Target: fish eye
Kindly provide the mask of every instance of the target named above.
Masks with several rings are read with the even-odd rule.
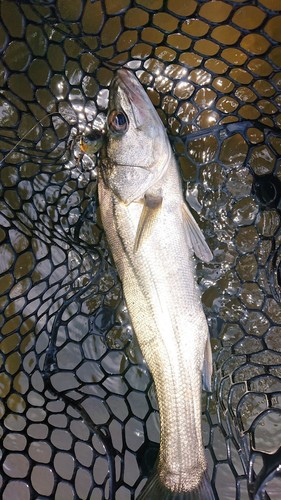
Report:
[[[114,110],[116,111],[111,112],[108,118],[108,125],[110,129],[113,133],[124,133],[127,131],[128,127],[128,121],[127,116],[123,112]]]

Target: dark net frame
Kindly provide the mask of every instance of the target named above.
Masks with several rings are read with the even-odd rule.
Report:
[[[203,395],[203,428],[210,475],[217,499],[280,498],[280,433],[281,393],[280,380],[281,321],[280,304],[280,150],[280,91],[281,85],[280,6],[277,0],[215,2],[211,10],[207,1],[146,0],[1,2],[1,8],[1,172],[1,259],[0,263],[1,319],[1,494],[3,499],[136,499],[158,454],[159,422],[153,383],[137,346],[122,297],[122,291],[100,223],[95,172],[96,156],[76,158],[71,144],[81,133],[103,127],[109,86],[115,67],[126,66],[136,73],[147,90],[167,128],[180,165],[187,196],[198,217],[215,258],[209,265],[197,263],[197,273],[212,338],[215,367],[214,395]]]

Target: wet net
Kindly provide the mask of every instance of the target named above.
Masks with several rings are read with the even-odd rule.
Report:
[[[185,193],[215,256],[210,264],[197,263],[197,274],[210,330],[215,366],[214,394],[203,396],[203,430],[210,475],[216,498],[223,500],[258,498],[280,500],[281,426],[281,313],[280,304],[281,266],[280,247],[281,174],[280,165],[281,141],[281,9],[280,0],[227,0],[221,1],[191,0],[15,1],[1,0],[0,108],[1,124],[0,212],[1,372],[1,496],[2,500],[56,499],[124,500],[137,498],[156,459],[159,445],[159,420],[154,385],[134,338],[119,282],[100,222],[95,171],[96,155],[79,155],[78,137],[104,127],[109,85],[116,67],[126,66],[135,72],[154,103],[168,131],[180,165]]]

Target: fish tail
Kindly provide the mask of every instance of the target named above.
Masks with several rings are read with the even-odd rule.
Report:
[[[147,482],[144,488],[141,492],[137,498],[137,500],[205,500],[215,500],[215,498],[211,485],[209,477],[207,472],[204,473],[200,482],[196,488],[192,490],[183,492],[174,492],[168,489],[163,483],[160,478],[158,473],[154,472]]]

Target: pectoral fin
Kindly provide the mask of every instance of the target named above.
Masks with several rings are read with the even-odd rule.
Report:
[[[144,198],[144,204],[138,225],[134,246],[134,252],[137,252],[141,245],[143,241],[147,238],[150,233],[159,213],[162,203],[162,195],[151,195],[147,194]]]
[[[208,392],[212,392],[212,372],[213,368],[212,363],[212,352],[209,335],[208,337],[205,348],[204,359],[203,364],[202,375],[203,389]]]
[[[198,258],[205,262],[209,262],[213,257],[212,253],[207,243],[203,234],[193,216],[185,203],[182,203],[182,210],[185,222],[186,222],[186,235],[189,248],[193,248],[194,252]]]

